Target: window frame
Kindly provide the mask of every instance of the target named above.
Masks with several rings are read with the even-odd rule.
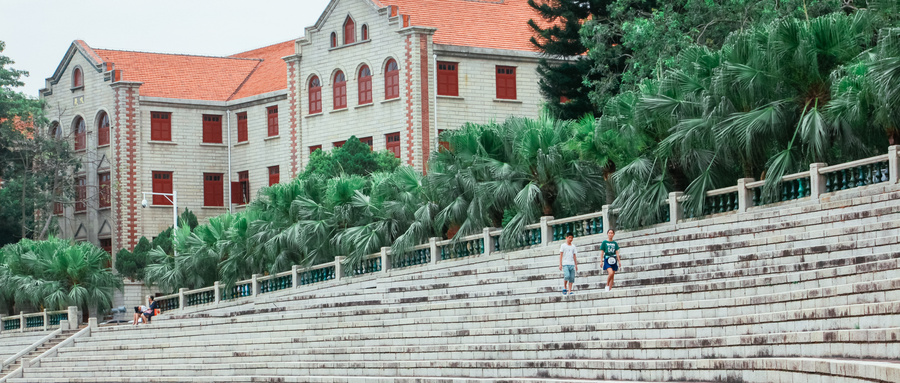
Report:
[[[87,146],[86,137],[86,123],[83,117],[77,116],[75,120],[73,125],[74,141],[74,151],[81,151],[86,150]]]
[[[224,173],[203,173],[203,207],[224,207]]]
[[[369,146],[371,152],[372,151],[374,150],[373,141],[373,137],[371,136],[367,136],[369,137],[365,137],[359,138],[359,141]]]
[[[72,79],[72,89],[76,89],[84,87],[84,72],[81,67],[76,66],[73,70]]]
[[[334,149],[340,148],[346,144],[346,140],[340,140],[342,141],[337,141],[332,143]]]
[[[363,24],[361,28],[361,41],[368,41],[369,39],[369,29],[367,24]]]
[[[106,208],[111,207],[111,173],[107,171],[98,173],[99,204],[99,208]]]
[[[459,62],[437,61],[437,95],[442,96],[448,96],[459,97],[459,84],[458,80],[459,66]]]
[[[332,32],[330,36],[330,47],[332,48],[336,48],[337,46],[337,37],[336,32]]]
[[[510,66],[497,65],[495,68],[496,92],[496,98],[503,100],[517,100],[517,90],[516,67]],[[501,73],[502,71],[506,72],[511,71],[511,73]]]
[[[237,125],[237,143],[245,142],[249,141],[248,132],[248,115],[246,111],[244,112],[236,113]]]
[[[75,189],[76,193],[75,208],[76,213],[86,212],[87,208],[87,179],[85,175],[75,177]]]
[[[151,111],[151,128],[150,141],[156,141],[171,142],[172,140],[171,130],[172,112]]]
[[[308,114],[315,114],[322,113],[323,109],[321,79],[315,75],[311,77],[308,83]]]
[[[320,150],[324,151],[323,146],[324,145],[311,145],[313,146],[309,146],[309,153],[311,154],[315,152],[316,150]]]
[[[222,115],[202,114],[202,143],[223,144],[222,123]]]
[[[267,168],[268,172],[268,182],[269,182],[268,186],[272,186],[279,183],[280,181],[280,166],[278,165],[273,165],[275,166],[270,166]]]
[[[232,202],[242,206],[250,203],[250,193],[249,174],[249,170],[247,170],[238,172],[238,182],[232,182]]]
[[[343,33],[343,45],[352,44],[356,42],[356,37],[355,22],[351,16],[347,16],[344,23],[342,27]]]
[[[358,105],[365,105],[374,103],[373,97],[372,80],[372,72],[368,65],[363,65],[358,72]],[[364,71],[368,71],[368,76],[363,74]]]
[[[100,114],[98,121],[98,139],[97,146],[99,147],[106,146],[110,144],[110,124],[109,115],[105,111]]]
[[[278,105],[274,105],[266,107],[267,125],[267,137],[274,137],[279,135],[278,112]]]
[[[347,101],[347,93],[346,89],[347,87],[346,76],[343,71],[338,70],[334,75],[332,83],[333,93],[333,110],[340,110],[348,108]]]
[[[400,96],[400,88],[399,63],[395,59],[391,58],[385,64],[385,100],[398,99]],[[391,64],[395,65],[397,69],[391,70]]]
[[[151,171],[152,189],[153,193],[157,193],[172,194],[174,173],[173,171]],[[172,203],[167,196],[154,194],[152,197],[152,205],[157,206],[172,206]],[[159,185],[160,189],[157,188]]]
[[[400,139],[400,132],[393,133],[385,134],[386,146],[386,150],[390,151],[394,153],[396,158],[401,158]]]

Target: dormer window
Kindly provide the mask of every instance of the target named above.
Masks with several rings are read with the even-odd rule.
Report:
[[[72,86],[74,88],[78,88],[83,87],[83,73],[81,69],[76,67],[73,71]]]
[[[330,45],[333,49],[334,48],[337,46],[337,37],[335,32],[332,32],[330,38]]]
[[[369,34],[368,27],[365,23],[361,28],[361,39],[362,41],[366,41],[369,40]]]
[[[355,42],[355,23],[349,15],[345,21],[343,29],[344,33],[344,38],[343,42],[346,46],[346,44],[351,44]]]

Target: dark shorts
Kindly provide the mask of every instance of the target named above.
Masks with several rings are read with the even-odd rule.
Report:
[[[608,263],[609,258],[606,258],[604,259],[603,270],[607,270],[608,268],[612,268],[613,271],[616,272],[618,271],[618,264],[612,264],[612,265]]]

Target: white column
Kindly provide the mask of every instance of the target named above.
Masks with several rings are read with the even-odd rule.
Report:
[[[20,332],[24,332],[26,327],[26,319],[23,312],[20,311]]]
[[[668,203],[670,218],[670,224],[674,225],[683,218],[683,210],[681,202],[678,200],[683,196],[684,192],[670,192],[668,195]]]
[[[615,223],[615,219],[612,215],[612,212],[609,205],[603,205],[602,208],[603,225],[604,231],[607,231],[614,228]]]
[[[292,269],[292,284],[293,288],[298,288],[299,286],[299,269],[298,265],[293,265],[291,271]]]
[[[438,263],[440,257],[440,253],[439,255],[436,243],[438,238],[434,237],[430,237],[432,238],[429,238],[429,242],[431,257],[431,261],[430,263],[434,265]]]
[[[79,311],[77,306],[68,306],[67,308],[68,314],[67,314],[69,322],[71,329],[77,328],[80,324],[80,320]]]
[[[219,281],[215,281],[214,284],[214,304],[217,305],[220,303],[221,294]]]
[[[900,145],[893,145],[888,148],[889,172],[889,177],[890,183],[897,183],[900,175],[900,161],[898,161],[898,149],[900,149]]]
[[[483,228],[484,253],[484,255],[490,255],[493,250],[493,242],[490,234],[491,228]]]
[[[335,280],[339,280],[342,278],[343,270],[343,266],[342,264],[345,258],[345,256],[336,256],[335,259]]]
[[[828,165],[824,163],[810,163],[810,195],[812,200],[818,200],[820,195],[826,192],[826,182],[827,178],[820,173],[820,169],[825,167]]]
[[[48,327],[48,317],[47,313],[46,308],[45,308],[42,313],[43,315],[43,330],[46,331],[47,331]]]
[[[746,184],[754,181],[754,178],[743,178],[737,180],[738,213],[746,212],[752,202],[752,198],[749,191],[746,186]]]
[[[259,274],[253,274],[251,279],[252,287],[252,296],[255,297],[259,295],[259,285],[258,280]]]
[[[184,294],[187,289],[185,288],[180,288],[178,293],[179,295],[179,309],[184,310],[186,306],[185,305],[185,296]]]
[[[390,268],[389,247],[382,247],[381,250],[382,272],[387,272]]]
[[[549,221],[553,220],[555,218],[552,216],[542,216],[540,218],[541,242],[541,246],[548,246],[552,240],[551,229],[549,225]]]

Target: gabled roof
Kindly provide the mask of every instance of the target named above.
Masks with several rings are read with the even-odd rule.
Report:
[[[237,58],[198,56],[97,49],[93,50],[107,63],[112,63],[115,69],[122,71],[120,81],[143,82],[140,91],[142,96],[213,101],[226,101],[235,93],[262,60]]]
[[[257,58],[263,60],[256,69],[230,99],[238,99],[251,96],[286,89],[287,85],[286,62],[281,58],[294,54],[294,40],[288,41],[232,55],[233,58]]]
[[[538,51],[530,41],[534,33],[527,23],[532,18],[540,25],[544,24],[540,16],[528,5],[527,0],[372,0],[382,6],[398,6],[400,15],[410,15],[410,24],[414,26],[432,27],[437,29],[433,36],[433,42],[437,44],[526,51]]]

